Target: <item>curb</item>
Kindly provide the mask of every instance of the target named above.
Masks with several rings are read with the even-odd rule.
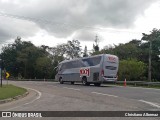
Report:
[[[30,93],[28,91],[23,94],[21,95],[18,95],[12,98],[8,98],[3,100],[0,100],[0,104],[2,104],[7,103],[12,101],[17,100],[26,96]]]

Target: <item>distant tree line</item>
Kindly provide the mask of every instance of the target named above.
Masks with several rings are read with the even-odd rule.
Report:
[[[126,79],[134,81],[145,80],[154,81],[160,81],[160,30],[158,29],[154,29],[149,33],[151,34],[147,34],[143,33],[142,36],[141,40],[138,40],[134,39],[127,43],[123,44],[116,45],[112,46],[107,46],[103,49],[97,52],[93,52],[92,55],[105,53],[106,54],[113,54],[118,56],[120,61],[119,72],[119,79],[122,80]],[[149,70],[148,72],[149,66],[149,59],[151,56],[151,69],[152,79],[150,80],[148,78]],[[149,55],[150,52],[150,57]]]
[[[152,81],[160,81],[160,30],[156,29],[153,29],[150,34],[143,33],[143,36],[141,40],[134,39],[127,43],[111,46],[107,46],[100,50],[97,40],[95,46],[93,43],[93,51],[89,53],[87,50],[87,46],[84,46],[84,50],[82,50],[79,40],[70,40],[66,43],[60,44],[54,47],[51,47],[43,45],[39,47],[35,46],[34,44],[30,42],[22,41],[20,37],[16,38],[13,44],[8,44],[2,48],[2,52],[0,56],[3,63],[2,68],[9,72],[12,77],[20,79],[36,79],[49,78],[54,79],[56,72],[56,68],[58,63],[66,59],[74,59],[74,58],[90,56],[98,54],[113,54],[118,56],[120,61],[119,70],[118,72],[119,80],[123,80],[126,78],[133,81],[143,80],[147,80],[148,78],[149,53],[151,53],[151,61]],[[152,48],[150,47],[150,43],[152,43]]]

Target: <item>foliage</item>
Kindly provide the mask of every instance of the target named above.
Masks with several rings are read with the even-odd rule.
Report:
[[[140,58],[140,54],[138,53],[141,53],[140,46],[140,41],[138,40],[133,40],[128,43],[124,44],[119,44],[118,46],[116,45],[113,47],[103,50],[103,53],[109,54],[113,54],[118,56],[120,60],[129,59],[138,59]]]
[[[41,47],[37,47],[33,44],[31,42],[21,41],[21,39],[22,38],[18,37],[17,38],[13,44],[8,44],[7,46],[3,47],[1,57],[3,59],[4,69],[10,73],[12,77],[17,78],[33,79],[36,78],[54,78],[54,77],[56,73],[56,69],[55,69],[59,62],[60,62],[65,59],[71,59],[75,58],[80,57],[81,53],[80,42],[77,40],[68,41],[66,44],[61,44],[51,48],[47,46],[43,45]]]
[[[151,67],[152,75],[152,79],[160,80],[160,76],[159,71],[160,71],[160,67],[157,66],[160,66],[160,56],[159,58],[160,52],[160,29],[155,29],[155,28],[149,33],[151,34],[147,34],[143,33],[142,41],[143,40],[147,41],[147,42],[142,44],[143,49],[144,48],[143,50],[145,50],[149,52],[149,49],[148,50],[145,48],[149,48],[149,44],[150,41],[152,44],[151,55],[152,65],[151,63],[152,69]],[[144,61],[147,62],[149,61]]]
[[[36,71],[35,77],[38,78],[51,78],[53,69],[52,64],[52,62],[50,58],[46,57],[39,57],[36,61],[36,67],[35,65]]]
[[[51,47],[43,45],[39,47],[36,46],[30,42],[23,41],[22,42],[20,37],[17,37],[14,43],[13,44],[9,44],[6,46],[2,48],[1,58],[2,60],[2,68],[6,69],[11,75],[12,76],[16,78],[18,77],[25,78],[54,78],[54,77],[56,73],[56,68],[59,62],[60,62],[66,59],[72,59],[77,58],[83,56],[83,57],[88,56],[87,47],[86,45],[83,52],[81,49],[80,42],[77,40],[70,40],[66,43],[60,44],[54,47]],[[153,29],[150,34],[145,34],[144,32],[142,38],[143,39],[139,40],[134,39],[127,43],[123,44],[116,45],[110,46],[109,45],[104,48],[100,50],[98,44],[98,40],[97,36],[95,42],[93,45],[93,51],[89,54],[91,55],[104,54],[113,54],[118,56],[120,61],[120,65],[119,70],[120,79],[124,79],[125,76],[129,80],[141,80],[143,75],[143,79],[148,77],[148,71],[149,45],[150,40],[152,43],[152,79],[159,80],[160,80],[160,73],[159,75],[160,67],[160,34],[160,30],[156,29]]]
[[[48,53],[42,48],[37,47],[30,42],[23,41],[22,43],[21,39],[16,39],[14,43],[2,48],[3,51],[1,55],[1,57],[3,60],[4,68],[10,73],[12,77],[16,77],[20,76],[23,78],[32,78],[32,79],[36,77],[39,78],[37,77],[43,73],[39,73],[38,68],[40,68],[40,64],[36,64],[40,57],[41,58],[48,59],[45,61],[44,59],[43,64],[45,65],[52,66],[51,58],[49,58]],[[47,70],[46,73],[48,73],[53,72],[49,70],[51,69],[45,69]],[[50,65],[48,65],[48,61],[50,61]],[[42,76],[39,77],[42,78]]]
[[[99,54],[100,49],[98,43],[98,36],[96,34],[95,39],[95,44],[93,44],[93,53],[90,54],[93,55]]]
[[[66,47],[66,57],[67,59],[71,59],[80,57],[81,53],[81,49],[80,46],[81,48],[80,43],[78,40],[71,40],[73,41],[68,41],[65,47]]]
[[[85,46],[83,54],[83,57],[88,57],[89,56],[87,52],[87,46]]]
[[[143,80],[143,77],[146,70],[146,66],[145,63],[144,63],[140,61],[135,60],[131,59],[133,60],[122,60],[120,61],[119,70],[119,78],[120,80],[124,80],[125,78],[130,81],[136,80],[134,81]]]
[[[93,48],[95,52],[98,52],[99,50],[99,46],[98,45],[94,45],[93,43]]]

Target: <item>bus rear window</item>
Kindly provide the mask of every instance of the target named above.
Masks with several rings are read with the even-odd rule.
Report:
[[[83,59],[82,60],[86,67],[89,66],[95,66],[99,64],[100,64],[101,58],[103,57],[99,56],[97,57],[95,57]]]

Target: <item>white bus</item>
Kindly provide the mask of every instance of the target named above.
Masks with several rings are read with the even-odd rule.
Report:
[[[71,84],[74,84],[74,82],[82,82],[83,85],[90,85],[92,82],[95,86],[99,86],[102,84],[100,83],[109,82],[116,82],[117,80],[117,75],[119,63],[119,60],[117,56],[108,54],[102,54],[100,55],[86,57],[70,60],[66,60],[59,63],[56,76],[56,80],[60,82],[60,84],[63,84],[65,82],[71,82]]]

